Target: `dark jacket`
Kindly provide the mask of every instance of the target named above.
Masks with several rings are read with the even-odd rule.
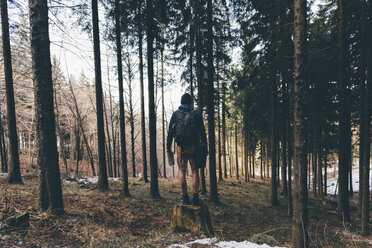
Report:
[[[175,139],[177,124],[177,118],[180,112],[188,112],[192,111],[191,115],[194,115],[195,125],[196,126],[195,131],[198,135],[198,140],[196,140],[191,144],[188,145],[197,145],[198,143],[207,144],[205,129],[202,117],[199,111],[195,110],[192,106],[184,104],[185,105],[181,105],[177,111],[173,112],[169,125],[167,140],[167,151],[171,151],[171,148],[174,137]]]

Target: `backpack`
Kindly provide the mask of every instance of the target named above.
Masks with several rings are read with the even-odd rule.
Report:
[[[178,145],[182,147],[183,146],[192,145],[196,145],[198,142],[199,133],[197,129],[196,118],[196,114],[195,116],[194,111],[178,111],[178,112],[176,120],[175,140],[177,144]]]

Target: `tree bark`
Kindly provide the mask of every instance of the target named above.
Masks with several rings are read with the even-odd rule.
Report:
[[[307,205],[308,201],[307,182],[307,161],[306,120],[307,88],[308,86],[306,81],[307,59],[306,43],[307,29],[307,8],[305,0],[295,0],[294,3],[294,81],[294,139],[294,176],[293,199],[293,211],[292,234],[292,243],[295,248],[304,248],[309,247],[308,226],[308,212]]]
[[[149,122],[150,144],[150,161],[151,175],[150,196],[153,198],[160,198],[159,190],[158,185],[158,167],[156,149],[156,117],[155,113],[154,92],[154,75],[153,60],[153,56],[154,48],[153,50],[154,32],[154,18],[154,13],[152,0],[147,0],[146,4],[147,16],[147,30],[146,28],[147,36],[147,49],[148,71],[148,81],[149,113]]]
[[[120,17],[119,0],[115,0],[115,26],[117,57],[118,75],[119,97],[119,108],[120,114],[119,118],[120,124],[120,154],[121,160],[120,158],[123,180],[123,187],[122,194],[127,197],[131,195],[130,194],[128,184],[127,160],[126,142],[125,125],[125,110],[124,106],[123,87],[123,77],[122,70],[123,72],[122,59],[122,54],[120,26]]]
[[[287,132],[288,112],[288,93],[287,89],[288,85],[286,84],[289,82],[283,82],[283,98],[284,96],[283,103],[283,120],[284,120],[282,124],[283,129],[282,142],[282,182],[283,180],[282,189],[282,194],[287,197],[288,193],[287,172],[287,163],[288,159],[287,154],[287,138],[288,130]]]
[[[195,36],[195,40],[196,46],[195,44],[196,56],[196,75],[197,79],[198,97],[198,108],[201,115],[202,120],[203,118],[203,88],[202,67],[201,58],[202,60],[201,51],[201,33],[200,22],[201,10],[200,1],[193,1],[194,5],[193,5],[195,16],[195,29],[196,31]],[[200,168],[201,192],[201,194],[206,194],[207,190],[206,187],[205,172],[205,168]]]
[[[271,100],[272,98],[271,107],[271,205],[274,206],[280,205],[279,204],[277,193],[277,114],[276,116],[277,92],[276,80],[274,77],[273,81],[272,90],[272,95]]]
[[[364,117],[365,127],[364,139],[363,166],[363,179],[362,212],[362,235],[369,235],[369,214],[370,194],[369,190],[370,186],[369,178],[370,170],[370,158],[371,144],[370,140],[371,132],[370,134],[371,122],[371,107],[372,99],[371,101],[372,87],[372,33],[371,29],[372,25],[372,3],[369,2],[367,6],[368,6],[369,21],[366,23],[368,28],[368,46],[367,51],[368,57],[367,66],[367,84],[365,98],[365,107],[364,111],[365,119]]]
[[[239,179],[239,165],[238,148],[238,128],[236,123],[235,126],[235,156],[236,172],[236,179]]]
[[[100,190],[108,190],[109,188],[106,165],[105,144],[104,122],[103,117],[102,89],[101,68],[101,62],[100,45],[99,30],[98,7],[97,0],[92,0],[92,12],[93,32],[94,54],[95,81],[96,93],[96,108],[97,122],[98,144],[99,170],[99,174],[98,185]]]
[[[217,91],[217,123],[218,147],[218,180],[219,182],[223,181],[222,157],[221,138],[221,123],[220,104],[220,91],[219,72],[219,63],[217,60],[217,67],[216,69],[217,73],[216,77]]]
[[[219,202],[216,173],[215,140],[214,105],[214,77],[213,54],[213,43],[212,12],[213,14],[212,5],[212,0],[207,0],[207,26],[208,30],[207,39],[207,54],[208,82],[207,86],[208,90],[207,96],[208,102],[207,106],[208,114],[208,125],[209,159],[209,166],[210,188],[210,200],[218,205]]]
[[[1,0],[1,13],[2,33],[3,53],[4,65],[5,81],[6,89],[7,109],[7,113],[9,136],[10,167],[9,175],[7,179],[8,183],[15,184],[23,184],[21,174],[19,158],[18,147],[18,139],[16,121],[15,108],[14,93],[13,80],[12,65],[11,50],[9,33],[8,10],[7,4],[7,0]]]
[[[346,70],[346,49],[345,18],[344,8],[345,2],[344,0],[338,0],[338,75],[338,83],[340,90],[340,117],[339,150],[339,175],[338,179],[339,183],[339,216],[345,221],[350,221],[349,203],[348,180],[348,174],[351,160],[350,158],[351,154],[350,111],[348,106],[350,102],[346,76],[345,72]]]
[[[53,108],[53,89],[51,65],[49,32],[48,27],[48,8],[46,0],[29,0],[31,53],[32,57],[33,77],[34,84],[35,104],[36,126],[37,147],[38,153],[38,163],[40,168],[39,201],[41,207],[44,211],[50,206],[53,213],[58,213],[63,212],[63,201],[57,150],[55,128],[55,116]]]
[[[140,98],[141,120],[141,142],[142,146],[141,150],[142,150],[143,173],[142,177],[145,183],[149,182],[148,181],[147,172],[147,157],[146,134],[145,114],[144,93],[144,73],[143,54],[143,50],[142,17],[142,10],[141,12],[142,4],[142,0],[138,0],[138,19],[137,23],[138,27],[138,36],[139,58],[139,62],[140,84]]]
[[[165,144],[166,146],[165,131],[165,112],[164,93],[164,44],[162,44],[161,53],[161,85],[162,103],[162,146],[163,164],[163,175],[165,179],[167,177],[166,168],[166,157],[165,152],[166,154],[166,149]]]

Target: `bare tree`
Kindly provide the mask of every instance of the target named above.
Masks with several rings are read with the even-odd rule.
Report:
[[[19,158],[18,149],[18,139],[16,121],[15,108],[14,93],[13,82],[12,63],[10,41],[9,34],[8,11],[7,4],[7,0],[1,0],[1,12],[2,30],[3,52],[4,61],[5,81],[6,85],[7,107],[7,113],[9,134],[9,138],[10,164],[10,171],[8,177],[8,183],[22,184],[22,180],[21,175]]]

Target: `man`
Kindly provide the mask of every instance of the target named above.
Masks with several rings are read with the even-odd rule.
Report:
[[[199,144],[205,144],[206,148],[206,137],[204,124],[200,112],[194,109],[192,105],[192,98],[190,94],[186,93],[181,97],[181,105],[178,110],[173,113],[169,124],[169,128],[167,140],[167,152],[170,153],[173,140],[174,138],[177,145],[177,161],[179,168],[179,182],[182,189],[182,200],[184,205],[189,205],[190,203],[189,197],[187,192],[186,173],[188,161],[190,162],[192,173],[192,185],[193,189],[192,204],[195,206],[199,205],[199,176],[198,167],[195,160],[196,155]]]

